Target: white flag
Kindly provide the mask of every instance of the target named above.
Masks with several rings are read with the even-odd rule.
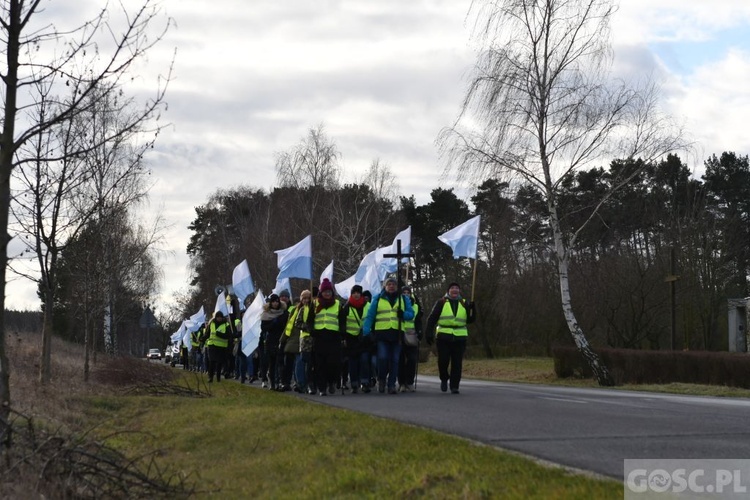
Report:
[[[477,246],[479,235],[480,216],[477,216],[437,237],[439,240],[448,245],[453,249],[453,257],[456,259],[460,257],[477,258]]]
[[[386,247],[382,247],[374,250],[367,254],[362,260],[355,274],[357,282],[361,284],[370,271],[371,268],[375,270],[375,274],[380,275],[380,271],[378,269],[383,259],[383,254],[390,252],[390,246]],[[384,278],[385,276],[386,272],[383,268],[382,272]]]
[[[277,263],[279,270],[277,280],[285,278],[299,278],[312,280],[312,264],[311,235],[309,235],[291,247],[285,249],[274,251],[277,255]]]
[[[411,249],[411,226],[408,226],[407,228],[396,235],[391,246],[385,248],[384,254],[396,254],[398,250],[398,241],[401,241],[401,253],[410,253]],[[395,258],[384,258],[379,264],[381,269],[378,274],[383,279],[387,273],[394,273],[398,271],[398,266]],[[402,263],[408,262],[409,258],[402,258]]]
[[[181,341],[183,337],[186,330],[185,326],[185,322],[183,321],[177,331],[171,335],[170,339],[172,343],[176,343]]]
[[[373,266],[368,269],[365,274],[361,280],[357,280],[357,283],[361,285],[363,289],[369,291],[373,296],[381,292],[382,286],[382,282],[385,278],[385,276],[381,276],[378,271],[378,267]]]
[[[220,310],[227,318],[229,315],[229,310],[226,301],[226,297],[225,292],[221,292],[217,298],[215,307],[214,314]]]
[[[339,296],[346,300],[349,298],[352,286],[356,285],[356,275],[352,275],[352,276],[342,282],[338,283],[334,285],[336,292]]]
[[[334,282],[333,277],[333,268],[334,262],[333,259],[330,263],[324,270],[321,274],[319,283],[322,283],[325,278],[326,278],[332,283]]]
[[[249,357],[258,346],[260,335],[261,315],[263,311],[263,306],[265,302],[265,298],[262,291],[258,291],[257,295],[251,304],[245,312],[242,319],[242,333],[241,346],[242,352]]]
[[[280,295],[283,290],[288,290],[290,297],[293,297],[289,278],[284,278],[280,280],[277,280],[276,285],[272,291],[273,294]]]
[[[205,322],[205,314],[203,306],[201,306],[200,310],[189,318],[189,319],[185,324],[190,333],[197,331]]]
[[[247,260],[244,260],[234,268],[232,276],[232,287],[234,292],[237,297],[240,304],[244,304],[245,299],[254,292],[254,285]]]
[[[188,329],[188,324],[193,324],[192,320],[187,320],[182,324],[185,326],[185,330],[184,334],[182,338],[182,343],[187,347],[188,351],[191,351],[192,349],[191,332],[189,328]]]

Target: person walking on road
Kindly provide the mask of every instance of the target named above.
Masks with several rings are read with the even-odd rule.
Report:
[[[312,320],[313,326],[312,334],[313,342],[314,368],[318,392],[319,396],[325,396],[327,391],[331,394],[335,393],[337,380],[340,380],[342,350],[341,346],[346,327],[346,317],[339,301],[335,298],[333,284],[325,277],[320,285],[318,294],[312,312],[313,316]]]
[[[414,313],[410,298],[399,292],[396,277],[390,277],[385,282],[383,290],[378,295],[374,296],[363,325],[364,336],[374,335],[374,339],[377,343],[377,363],[378,391],[383,394],[387,388],[389,394],[397,394],[396,384],[398,376],[398,368],[401,349],[401,344],[405,323],[414,319]]]
[[[423,339],[422,326],[422,313],[420,305],[410,286],[405,286],[401,289],[403,294],[412,300],[412,307],[414,311],[414,319],[409,321],[404,321],[404,339],[399,364],[398,379],[400,392],[414,392],[419,356],[419,343],[415,344],[410,344],[406,337],[406,332],[413,331],[419,341]]]
[[[227,354],[229,341],[231,334],[227,319],[221,311],[216,311],[213,319],[209,322],[208,327],[209,336],[206,345],[208,349],[208,381],[212,382],[215,375],[216,381],[220,382]]]
[[[346,317],[345,353],[348,360],[348,371],[352,393],[358,393],[360,389],[365,393],[370,393],[369,382],[370,377],[369,362],[369,346],[363,341],[362,330],[362,322],[367,313],[370,303],[362,296],[363,288],[359,285],[354,285],[351,289],[350,296],[344,306],[344,313]]]
[[[437,342],[438,368],[442,392],[447,392],[449,387],[452,394],[459,394],[459,386],[461,378],[463,357],[465,352],[468,333],[467,325],[475,321],[475,308],[473,302],[465,301],[461,296],[461,289],[459,283],[453,282],[448,285],[446,295],[436,302],[428,318],[426,326],[426,337],[428,345]]]
[[[278,369],[279,363],[279,346],[281,338],[284,333],[288,317],[286,307],[286,303],[281,301],[279,296],[275,294],[271,294],[264,305],[261,315],[261,336],[264,340],[264,356],[261,361],[261,373],[269,382],[263,383],[261,387],[267,387],[274,391],[278,389],[280,382],[280,374]]]

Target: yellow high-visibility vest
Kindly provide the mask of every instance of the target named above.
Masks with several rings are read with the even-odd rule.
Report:
[[[216,322],[210,322],[210,335],[206,345],[211,346],[227,348],[228,346],[228,338],[221,338],[216,334],[221,333],[226,335],[228,324],[225,322],[217,327]]]
[[[404,311],[404,303],[403,299],[400,295],[399,298],[392,306],[386,297],[380,297],[377,304],[376,318],[375,319],[374,330],[378,331],[389,330],[399,330],[399,320],[397,314],[398,310]],[[404,321],[401,321],[401,326],[400,330],[404,331]]]
[[[314,330],[326,330],[338,332],[339,330],[339,323],[338,319],[340,308],[340,304],[338,300],[336,300],[333,306],[323,309],[315,315],[314,326]]]
[[[346,325],[346,332],[351,335],[356,336],[360,334],[362,327],[363,318],[366,317],[368,309],[370,304],[367,302],[363,308],[362,316],[354,307],[348,307],[348,313]]]
[[[310,309],[310,305],[306,306],[295,307],[291,316],[287,324],[286,333],[287,338],[291,336],[292,328],[296,325],[299,314],[302,313],[302,322],[306,324],[309,315]],[[308,337],[310,335],[309,331],[300,330],[299,334],[300,338]]]
[[[417,315],[419,311],[419,305],[413,302],[412,306],[414,313],[414,317],[412,320],[404,320],[404,329],[407,330],[411,329],[415,329],[415,323],[414,319],[416,319]]]
[[[438,334],[451,334],[455,336],[468,336],[467,323],[467,311],[463,303],[460,300],[455,316],[449,300],[446,300],[437,323],[436,332]]]

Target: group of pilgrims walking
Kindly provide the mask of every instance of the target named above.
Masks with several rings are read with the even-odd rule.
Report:
[[[420,343],[435,344],[441,391],[458,394],[468,333],[467,326],[475,320],[475,303],[462,299],[460,285],[454,282],[447,286],[445,295],[436,302],[426,319],[420,303],[409,286],[400,287],[395,277],[388,277],[378,295],[372,296],[359,285],[353,285],[349,298],[344,300],[335,297],[333,284],[326,277],[316,289],[302,291],[294,303],[287,290],[267,296],[260,318],[260,339],[257,349],[247,357],[240,347],[242,331],[241,314],[215,312],[213,318],[190,335],[191,349],[183,348],[182,358],[183,368],[206,373],[209,382],[220,382],[222,378],[233,378],[243,383],[260,381],[262,388],[323,396],[349,392],[353,394],[375,392],[392,394],[416,392]]]

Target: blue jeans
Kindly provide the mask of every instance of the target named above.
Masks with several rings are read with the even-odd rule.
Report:
[[[387,384],[388,388],[395,388],[398,375],[399,358],[401,350],[401,344],[397,341],[393,342],[380,340],[377,343],[377,352],[378,378],[379,382],[385,382],[387,377]]]
[[[241,350],[236,356],[236,372],[238,377],[240,377],[243,383],[246,379],[251,379],[253,372],[253,360],[252,356],[246,356]]]
[[[302,352],[297,355],[295,363],[295,377],[298,388],[305,389],[308,383],[308,375],[310,371],[311,361],[311,352]]]
[[[349,376],[352,387],[359,385],[369,386],[370,382],[370,354],[368,350],[360,353],[352,353],[349,357]]]

